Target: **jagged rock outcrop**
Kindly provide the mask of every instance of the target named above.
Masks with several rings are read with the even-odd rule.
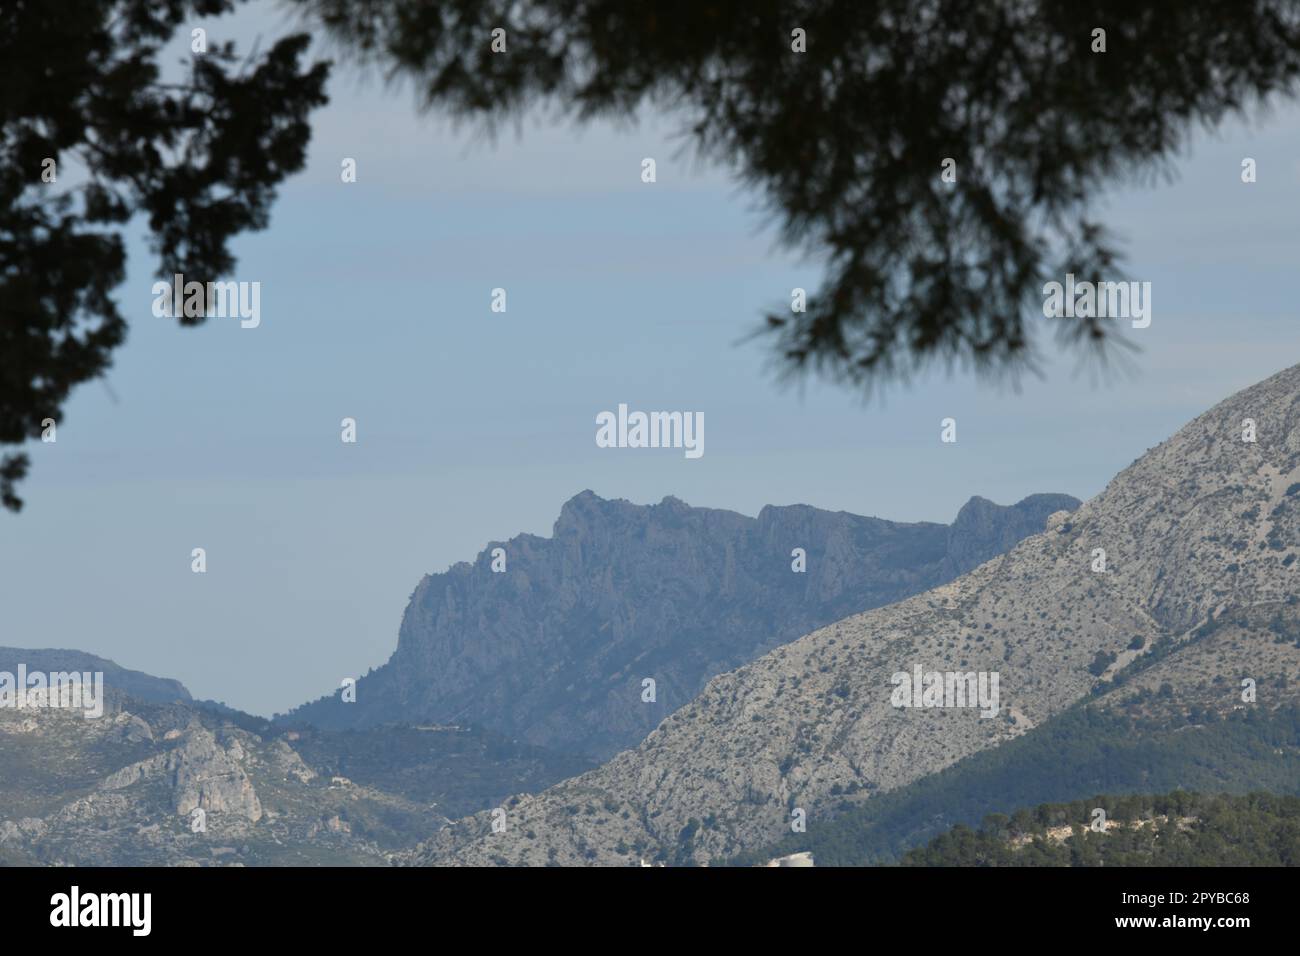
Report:
[[[476,560],[421,580],[405,610],[396,651],[387,664],[359,680],[355,704],[330,697],[301,707],[285,719],[330,728],[373,726],[388,721],[471,722],[553,750],[606,757],[637,742],[674,710],[694,697],[710,679],[826,623],[915,594],[973,567],[1041,528],[1048,513],[1079,504],[1067,495],[1034,495],[1009,508],[972,498],[951,527],[932,523],[900,523],[803,506],[765,507],[755,519],[728,511],[691,507],[674,497],[646,507],[583,492],[564,504],[550,539],[527,535],[489,545]],[[493,549],[503,548],[506,572],[493,573]],[[806,552],[806,572],[792,571],[796,547]],[[651,701],[645,681],[655,681]]]
[[[1053,513],[1068,514],[1078,507],[1081,502],[1069,496],[1057,494],[1037,494],[1026,497],[1012,507],[1001,506],[980,496],[972,497],[960,510],[948,532],[943,574],[946,579],[955,578],[1008,551],[1023,539],[1045,530],[1047,520]]]
[[[542,793],[507,801],[507,827],[495,833],[486,814],[456,822],[410,858],[422,864],[633,864],[642,856],[700,862],[765,845],[789,830],[793,812],[816,814],[908,783],[1021,734],[1079,700],[1125,659],[1171,644],[1204,650],[1191,635],[1224,610],[1279,606],[1297,592],[1295,568],[1300,551],[1300,370],[1298,365],[1223,401],[1119,474],[1102,493],[1067,516],[1051,515],[1051,527],[959,579],[907,600],[838,621],[711,681],[698,697],[665,720],[643,743],[597,769]],[[919,666],[928,671],[999,674],[998,716],[984,719],[974,707],[893,707],[894,675]]]
[[[186,816],[197,808],[212,812],[237,814],[254,823],[262,817],[262,808],[252,784],[240,763],[245,755],[238,739],[231,739],[227,747],[222,747],[214,734],[195,720],[169,750],[111,773],[102,783],[103,790],[120,790],[162,775],[172,789],[175,813]]]

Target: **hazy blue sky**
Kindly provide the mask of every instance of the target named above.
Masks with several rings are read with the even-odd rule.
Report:
[[[1180,164],[1177,183],[1116,191],[1106,221],[1127,238],[1129,276],[1153,282],[1153,324],[1131,335],[1144,348],[1133,380],[1096,386],[1066,358],[1019,391],[933,374],[868,405],[837,387],[780,388],[761,343],[741,343],[766,308],[788,302],[791,286],[818,287],[822,270],[778,248],[754,197],[681,153],[672,118],[645,116],[636,126],[575,129],[534,118],[493,144],[415,112],[412,95],[336,67],[331,104],[316,116],[309,166],[283,188],[268,231],[239,239],[236,279],[262,282],[261,327],[243,330],[233,318],[186,330],[151,314],[154,261],[137,241],[119,300],[132,331],[107,379],[77,391],[55,444],[32,443],[24,512],[0,517],[0,645],[83,648],[138,669],[183,680],[194,693],[262,714],[291,707],[388,658],[407,597],[420,579],[520,531],[548,534],[562,502],[582,489],[646,504],[674,494],[691,504],[755,513],[765,504],[801,503],[897,519],[947,521],[973,493],[1007,504],[1035,491],[1095,495],[1115,472],[1226,395],[1298,361],[1294,286],[1300,261],[1300,111],[1291,108],[1202,137]],[[687,461],[679,450],[597,449],[594,415],[623,401],[635,408],[703,411],[705,456]],[[207,25],[213,38],[275,32],[281,16],[269,8]],[[939,443],[942,417],[958,418],[958,444]],[[1240,183],[1241,157],[1258,160],[1259,182]],[[358,444],[340,442],[342,417],[358,419]],[[340,183],[341,158],[356,157],[359,182]],[[658,183],[640,182],[640,160],[657,158]],[[507,288],[508,312],[490,312],[490,289]],[[208,573],[190,573],[192,548],[207,549]]]

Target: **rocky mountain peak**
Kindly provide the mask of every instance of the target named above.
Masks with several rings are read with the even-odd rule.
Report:
[[[1300,557],[1300,371],[1299,365],[1229,398],[1199,417],[1116,476],[1102,493],[1075,510],[1038,495],[1012,508],[1051,525],[948,583],[892,604],[836,620],[708,682],[700,694],[663,721],[638,747],[619,754],[598,769],[512,804],[510,826],[532,838],[492,841],[487,817],[469,818],[440,834],[414,857],[423,863],[627,864],[631,852],[698,863],[765,845],[788,833],[792,807],[815,820],[942,770],[967,757],[1025,735],[1112,682],[1121,663],[1134,665],[1150,653],[1155,664],[1204,650],[1198,637],[1226,613],[1271,616],[1291,607]],[[999,677],[996,707],[899,705],[895,678],[916,669]],[[1217,660],[1229,693],[1241,675],[1227,654],[1251,633],[1238,628],[1197,665],[1204,681],[1207,661]],[[949,544],[986,526],[989,504],[975,498],[945,535]],[[970,549],[944,560],[977,559],[979,549]],[[1266,629],[1264,647],[1276,643]]]
[[[726,510],[693,507],[671,495],[651,506],[604,499],[587,489],[565,502],[549,539],[526,534],[490,546],[474,561],[422,580],[404,614],[396,651],[388,664],[360,680],[354,705],[327,698],[301,707],[285,720],[339,729],[400,721],[472,722],[551,750],[603,758],[637,742],[717,674],[732,669],[818,625],[922,591],[1034,531],[1031,509],[990,507],[984,517],[960,534],[950,554],[948,526],[931,523],[899,523],[799,505],[765,507],[756,519]],[[506,572],[493,572],[491,553],[498,546],[505,551]]]

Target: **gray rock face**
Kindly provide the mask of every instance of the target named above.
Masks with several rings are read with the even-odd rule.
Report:
[[[947,578],[955,578],[1010,550],[1020,541],[1045,529],[1048,518],[1054,513],[1070,514],[1081,502],[1067,495],[1053,494],[1036,494],[1027,497],[1013,506],[1005,507],[978,496],[972,497],[962,508],[948,531],[944,572]]]
[[[109,775],[101,785],[104,790],[120,790],[160,776],[171,784],[176,814],[186,816],[196,808],[219,813],[234,813],[254,823],[262,817],[262,808],[251,781],[241,765],[245,755],[239,740],[231,739],[227,747],[222,747],[214,734],[195,720],[167,751],[123,768]]]
[[[154,739],[151,726],[138,716],[123,713],[116,716],[115,721],[117,725],[116,732],[117,739],[123,743],[130,744],[137,744],[147,741],[152,743]]]
[[[411,860],[426,864],[634,864],[639,856],[703,861],[766,845],[788,832],[793,811],[815,815],[908,783],[1028,731],[1084,696],[1111,675],[1094,673],[1098,654],[1131,660],[1163,640],[1193,651],[1192,632],[1225,608],[1268,609],[1296,594],[1300,546],[1300,369],[1299,365],[1225,400],[1119,474],[1102,493],[1068,515],[1051,514],[1050,528],[948,584],[890,606],[845,618],[710,681],[700,696],[665,720],[644,742],[595,770],[541,793],[509,801],[507,830],[494,834],[487,814],[462,820],[427,843]],[[1001,707],[993,719],[964,707],[894,707],[894,675],[918,666],[928,671],[999,674]],[[1258,440],[1242,441],[1249,421]]]
[[[489,545],[477,560],[425,578],[415,590],[402,621],[397,650],[387,664],[359,681],[355,704],[328,698],[301,707],[286,719],[329,728],[362,727],[397,721],[472,722],[535,745],[604,758],[639,741],[673,711],[697,695],[708,680],[828,622],[923,591],[981,563],[1042,527],[1048,512],[1077,507],[1078,501],[1066,495],[1036,495],[1008,508],[976,497],[964,507],[953,525],[900,523],[801,506],[765,507],[755,519],[723,510],[693,508],[670,496],[658,505],[640,506],[583,492],[565,504],[549,539],[528,535]],[[506,573],[492,572],[492,549],[505,549]],[[795,548],[806,551],[806,572],[792,571]],[[646,701],[646,679],[654,680],[654,701]]]

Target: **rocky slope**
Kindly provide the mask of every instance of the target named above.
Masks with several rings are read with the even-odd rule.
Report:
[[[347,733],[279,731],[257,717],[182,703],[157,704],[109,691],[103,716],[87,719],[80,709],[51,708],[29,694],[29,706],[0,709],[0,863],[67,865],[387,865],[390,854],[433,833],[451,817],[475,811],[516,789],[540,786],[589,767],[464,727],[399,727]],[[193,828],[201,809],[203,829]]]
[[[284,719],[285,725],[310,724],[326,728],[371,727],[387,721],[470,721],[538,746],[604,758],[640,740],[669,714],[696,696],[708,680],[831,621],[923,591],[974,567],[1042,528],[1048,514],[1079,505],[1067,495],[1034,495],[1009,508],[973,497],[952,525],[900,523],[801,506],[765,507],[755,519],[723,510],[693,508],[670,496],[658,505],[640,506],[583,492],[564,505],[550,538],[524,535],[486,547],[477,560],[425,578],[416,589],[403,618],[397,650],[387,664],[359,680],[355,704],[331,697],[303,706]],[[792,571],[796,547],[806,551],[806,572]],[[491,570],[496,547],[504,550],[505,572]],[[645,680],[654,680],[654,700],[647,699]]]
[[[990,814],[1009,814],[1026,805],[1093,798],[1098,793],[1145,794],[1173,789],[1242,794],[1256,790],[1300,796],[1300,596],[1292,594],[1282,604],[1269,602],[1224,610],[1184,639],[1165,639],[1135,655],[1129,647],[1114,662],[1094,661],[1094,671],[1106,665],[1110,674],[1087,697],[1013,741],[972,754],[945,769],[854,806],[846,801],[816,815],[803,833],[788,833],[779,841],[722,862],[749,866],[792,853],[812,852],[820,865],[853,866],[895,864],[908,851],[956,825],[976,826]]]
[[[840,620],[710,681],[698,697],[665,720],[642,744],[593,771],[536,795],[507,802],[504,830],[483,813],[443,831],[409,858],[422,864],[629,864],[644,856],[698,863],[770,843],[790,831],[791,823],[908,783],[1020,735],[1068,707],[1153,648],[1189,643],[1214,614],[1280,604],[1296,589],[1295,564],[1300,544],[1300,370],[1298,365],[1223,401],[1119,474],[1103,492],[1073,513],[1049,517],[1047,530],[950,583],[896,604]],[[1000,681],[999,715],[988,720],[970,707],[892,707],[893,676],[919,665],[926,670],[998,673]],[[1252,426],[1257,441],[1242,440]]]

